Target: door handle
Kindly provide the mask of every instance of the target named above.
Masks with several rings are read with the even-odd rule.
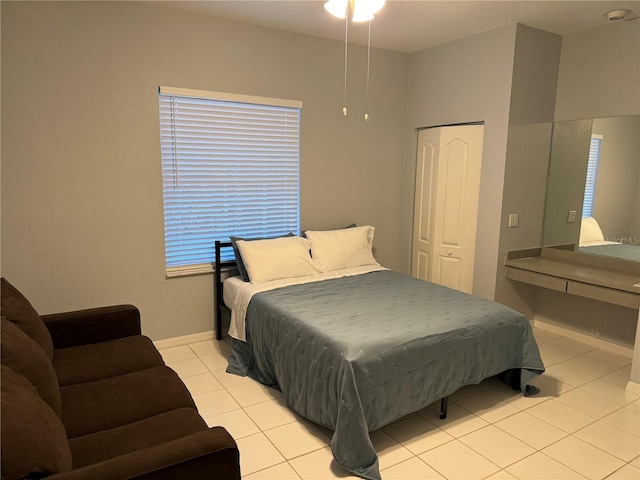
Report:
[[[447,253],[448,256],[451,256],[453,253],[450,249]]]

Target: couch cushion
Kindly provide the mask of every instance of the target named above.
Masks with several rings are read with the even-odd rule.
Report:
[[[69,443],[72,453],[74,470],[79,468],[112,458],[179,438],[208,428],[205,422],[193,408],[181,408],[164,413],[126,425],[71,439]]]
[[[1,438],[2,460],[2,477],[6,480],[12,480],[26,477],[39,478],[51,474],[69,472],[72,466],[71,452],[67,440],[65,430],[60,419],[54,412],[40,397],[29,381],[6,366],[1,365],[1,412],[2,434]]]
[[[26,298],[12,285],[3,277],[1,280],[1,305],[2,315],[17,325],[30,337],[45,350],[50,360],[53,356],[53,345],[51,337],[44,323],[36,311]]]
[[[102,380],[61,387],[62,413],[62,420],[67,432],[67,437],[72,438],[121,426],[183,407],[196,408],[187,388],[174,371],[164,365],[143,370]]]
[[[144,336],[138,335],[115,340],[54,350],[53,363],[59,384],[63,386],[82,383],[114,377],[157,366],[165,365],[162,358],[150,339]]]
[[[40,396],[53,410],[59,417],[61,407],[61,403],[58,382],[52,363],[42,348],[29,337],[14,323],[2,318],[0,322],[1,334],[1,354],[2,364],[11,368],[17,373],[24,376],[36,389]]]

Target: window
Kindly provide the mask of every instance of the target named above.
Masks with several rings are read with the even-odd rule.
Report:
[[[583,205],[582,218],[592,217],[593,205],[598,164],[601,143],[603,137],[600,135],[592,135],[591,139],[588,162],[585,189],[584,200]]]
[[[299,142],[301,102],[172,88],[159,87],[159,100],[164,210],[166,271],[168,276],[212,272],[214,267],[214,240],[228,241],[229,236],[267,237],[299,231]],[[224,260],[232,260],[234,254],[230,251]]]

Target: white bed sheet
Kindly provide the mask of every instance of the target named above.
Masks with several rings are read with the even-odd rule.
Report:
[[[390,269],[377,265],[367,265],[346,269],[333,271],[302,277],[276,280],[257,284],[243,281],[240,277],[231,277],[226,279],[223,283],[223,299],[225,303],[231,310],[231,317],[229,331],[229,335],[233,338],[246,342],[246,331],[245,322],[246,312],[250,301],[253,296],[258,293],[282,287],[326,280]]]

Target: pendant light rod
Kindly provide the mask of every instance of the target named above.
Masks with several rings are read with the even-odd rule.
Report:
[[[370,61],[371,39],[371,20],[368,23],[368,33],[367,56],[367,63],[366,86],[365,109],[364,119],[367,123],[369,120],[369,116],[368,112],[369,106],[369,95],[370,73]]]
[[[344,116],[346,117],[348,113],[347,106],[347,84],[348,52],[348,17],[345,13],[345,39],[344,62],[344,90],[343,107],[342,111]],[[347,6],[344,8],[348,8],[348,4]]]

